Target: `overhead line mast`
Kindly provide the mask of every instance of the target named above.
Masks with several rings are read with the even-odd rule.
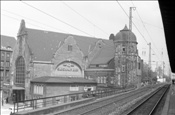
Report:
[[[130,12],[129,19],[129,28],[131,32],[132,30],[132,9],[135,10],[137,8],[135,7],[130,7],[130,11],[128,12]]]

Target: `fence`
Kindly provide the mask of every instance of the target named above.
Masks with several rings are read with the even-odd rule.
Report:
[[[100,98],[112,95],[118,93],[127,91],[135,89],[132,87],[124,90],[116,89],[109,89],[99,90],[84,92],[76,93],[61,95],[56,96],[46,97],[35,99],[26,100],[22,101],[14,102],[14,108],[13,113],[25,110],[31,110],[44,107],[53,106],[59,104],[73,101],[78,100],[85,98],[89,98],[93,97]]]

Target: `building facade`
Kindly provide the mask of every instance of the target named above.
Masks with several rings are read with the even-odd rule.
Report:
[[[132,49],[131,56],[126,55],[124,52],[120,52],[122,47],[125,46],[127,49],[128,41],[124,41],[125,37],[118,38],[118,33],[116,36],[110,36],[109,40],[107,39],[100,39],[89,37],[68,34],[41,30],[32,29],[25,26],[24,20],[22,20],[19,31],[17,37],[17,44],[14,50],[12,61],[11,76],[13,76],[11,80],[12,89],[11,92],[16,100],[22,100],[31,98],[31,85],[34,79],[43,77],[44,76],[50,76],[49,78],[55,77],[58,79],[63,78],[86,79],[86,82],[90,81],[94,81],[98,83],[96,88],[103,87],[114,86],[121,87],[125,86],[134,82],[133,78],[136,76],[137,48],[137,43],[135,35],[129,31],[126,26],[122,31],[129,32],[134,36],[130,42]],[[121,71],[119,70],[126,69],[126,59],[128,59],[132,66],[132,71]],[[118,63],[117,59],[118,60],[122,61],[122,63]],[[124,32],[119,32],[119,34],[122,33]]]
[[[1,58],[0,59],[1,59],[0,70],[0,76],[1,86],[0,86],[3,91],[2,94],[4,98],[7,97],[9,92],[8,92],[10,81],[10,69],[11,57],[13,52],[13,48],[14,48],[16,43],[16,39],[13,37],[2,35],[1,36],[0,42],[1,40],[0,54]]]

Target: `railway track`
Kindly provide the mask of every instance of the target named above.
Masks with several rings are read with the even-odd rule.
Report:
[[[129,93],[128,92],[120,95],[116,95],[100,99],[101,100],[97,100],[93,102],[92,102],[82,105],[62,111],[50,114],[48,115],[107,115],[116,109],[116,107],[118,107],[123,104],[132,100],[135,98],[139,97],[152,89],[153,88],[148,87],[146,88],[145,88],[133,91]]]
[[[160,109],[163,105],[164,104],[160,104],[162,99],[163,99],[170,86],[171,85],[165,85],[165,86],[161,88],[156,91],[140,102],[135,106],[128,111],[121,115],[159,115],[161,114],[159,110],[160,110]]]

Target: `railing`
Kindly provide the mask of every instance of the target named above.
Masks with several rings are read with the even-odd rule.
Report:
[[[112,95],[118,93],[127,91],[135,89],[132,87],[124,90],[118,89],[109,89],[99,90],[84,92],[68,94],[55,96],[46,97],[34,99],[27,100],[15,102],[14,103],[13,113],[25,110],[32,110],[44,107],[47,107],[59,104],[61,104],[73,101],[78,100],[85,98],[89,98],[93,97],[100,98]]]

